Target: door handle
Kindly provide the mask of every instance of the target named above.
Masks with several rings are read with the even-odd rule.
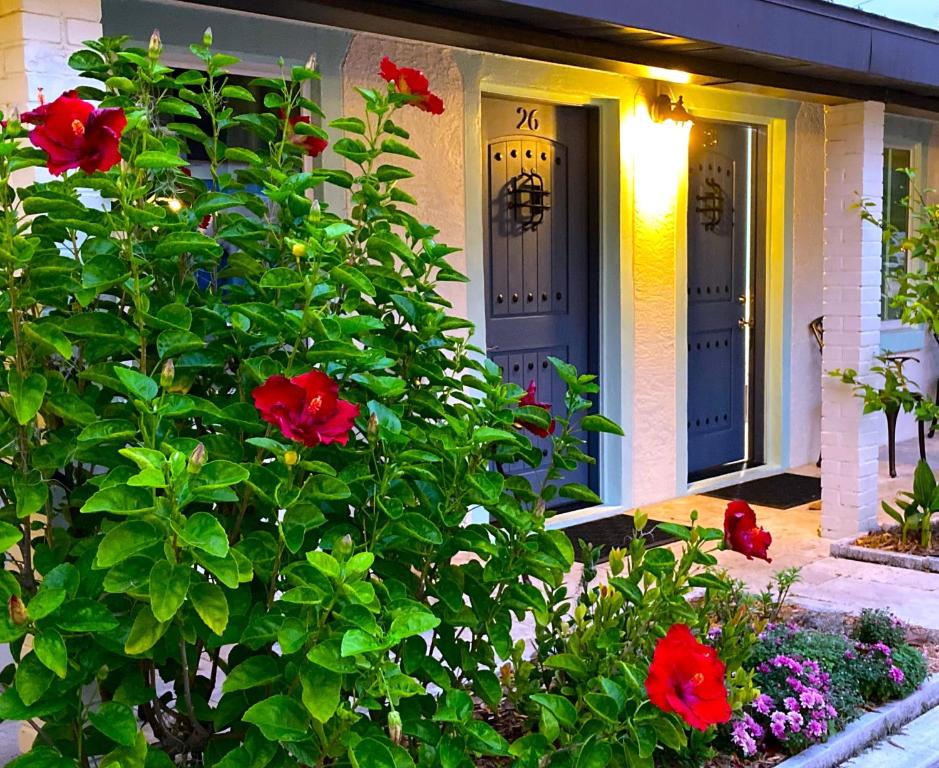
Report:
[[[741,329],[752,328],[754,322],[743,318],[737,320],[738,325]]]

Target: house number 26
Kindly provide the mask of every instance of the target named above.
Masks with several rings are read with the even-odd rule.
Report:
[[[537,131],[539,127],[539,119],[536,117],[537,109],[529,109],[519,106],[515,112],[521,117],[516,125],[516,129],[525,129],[533,131]]]

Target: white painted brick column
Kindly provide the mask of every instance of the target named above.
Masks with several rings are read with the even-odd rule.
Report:
[[[42,88],[47,99],[51,101],[66,90],[80,84],[80,78],[67,65],[69,56],[81,47],[83,41],[101,37],[101,0],[0,0],[0,108],[7,115],[15,108],[22,112],[37,105],[38,89]],[[18,174],[17,183],[26,184],[33,180],[36,171],[29,169]]]
[[[879,351],[881,271],[881,231],[875,225],[862,221],[856,206],[861,198],[875,203],[874,213],[879,215],[882,203],[884,104],[877,102],[859,102],[825,108],[826,180],[824,204],[823,289],[824,341],[822,376],[822,535],[838,539],[872,528],[876,523],[878,503],[878,455],[880,431],[884,428],[881,414],[862,415],[862,401],[854,396],[849,386],[826,374],[834,368],[853,368],[863,376],[868,373],[873,357]]]

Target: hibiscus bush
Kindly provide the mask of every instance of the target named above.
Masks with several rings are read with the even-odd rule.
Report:
[[[209,31],[192,50],[201,68],[179,72],[161,64],[158,34],[147,49],[129,48],[121,37],[89,42],[69,63],[91,83],[3,121],[0,131],[0,276],[0,536],[5,552],[0,633],[14,660],[0,675],[0,719],[28,722],[37,737],[20,768],[109,768],[340,766],[467,766],[485,758],[527,766],[650,766],[663,749],[681,750],[690,732],[712,732],[751,694],[736,630],[715,644],[685,599],[690,587],[724,588],[703,545],[720,541],[750,557],[765,557],[770,540],[746,505],[728,511],[725,532],[671,526],[685,553],[631,544],[607,586],[570,601],[562,582],[574,559],[568,536],[544,523],[558,497],[597,504],[595,492],[563,478],[582,461],[585,432],[622,432],[591,408],[597,383],[559,359],[551,361],[567,395],[552,405],[513,384],[468,341],[472,325],[453,314],[437,286],[464,279],[446,260],[452,252],[416,214],[399,158],[416,158],[398,113],[417,109],[430,121],[446,107],[418,70],[377,61],[374,87],[361,87],[362,113],[327,121],[306,94],[314,63],[253,81],[261,96],[228,78],[237,58],[214,51]],[[323,184],[347,191],[348,216],[317,202]],[[543,487],[501,470],[522,462],[547,468]],[[513,641],[513,628],[526,621],[536,626],[534,657]],[[311,161],[330,143],[346,167],[319,169]],[[14,174],[30,167],[45,168],[40,182],[14,186]],[[250,148],[227,142],[236,128],[253,136]],[[508,729],[492,725],[508,707],[518,720]],[[546,459],[528,435],[552,438]],[[234,108],[258,99],[255,112]]]

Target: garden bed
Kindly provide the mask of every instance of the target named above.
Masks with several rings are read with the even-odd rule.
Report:
[[[908,540],[904,545],[901,540],[898,526],[891,526],[856,537],[852,537],[833,542],[830,548],[830,556],[876,564],[935,573],[939,573],[939,548],[935,544],[928,548],[921,547],[917,541]]]

